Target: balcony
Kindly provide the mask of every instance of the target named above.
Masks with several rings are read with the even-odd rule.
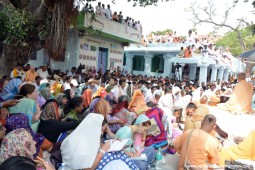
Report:
[[[128,26],[108,19],[102,16],[97,15],[86,12],[80,12],[78,16],[77,29],[82,32],[86,35],[97,35],[106,38],[115,40],[121,42],[125,46],[129,45],[129,43],[140,43],[141,41],[142,36],[141,32],[135,29]]]

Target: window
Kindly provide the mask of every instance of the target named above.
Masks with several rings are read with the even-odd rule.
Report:
[[[90,49],[92,51],[96,51],[97,49],[97,47],[96,46],[92,46],[91,44]]]
[[[144,56],[135,55],[133,59],[133,70],[138,71],[144,71],[144,65],[145,61]]]
[[[164,71],[164,61],[163,54],[156,54],[158,55],[154,55],[153,59],[152,57],[152,62],[153,64],[151,66],[151,72],[163,73]]]

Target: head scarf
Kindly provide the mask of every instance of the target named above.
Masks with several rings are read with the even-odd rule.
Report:
[[[41,114],[40,118],[45,121],[47,120],[56,119],[54,120],[59,120],[60,116],[60,114],[58,110],[58,108],[57,101],[53,99],[50,100],[44,105],[43,110]]]
[[[111,92],[107,94],[106,93],[105,100],[107,100],[112,107],[115,103],[116,105],[116,98],[113,92]]]
[[[94,113],[96,112],[96,106],[99,101],[101,98],[97,97],[98,98],[94,98],[91,102],[89,108],[89,112]]]
[[[130,127],[126,126],[123,127],[118,130],[116,134],[116,138],[120,140],[129,139],[129,140],[126,145],[126,146],[130,146],[131,147],[133,143],[132,136],[132,131]]]
[[[96,158],[98,151],[100,147],[100,139],[102,127],[102,123],[104,118],[101,114],[90,113],[80,124],[69,136],[67,136],[61,145],[62,162],[65,163],[66,166],[71,169],[80,169],[91,168]],[[77,140],[77,135],[79,138],[79,140]]]
[[[41,84],[40,85],[38,91],[40,91],[45,88],[48,87],[46,86],[50,84],[46,83],[43,83]]]
[[[23,156],[28,158],[33,159],[33,156],[36,152],[35,142],[29,132],[22,128],[13,131],[6,135],[6,136],[3,140],[1,145],[0,156],[0,163],[4,162],[4,161],[10,157],[15,156]]]
[[[5,100],[14,99],[14,95],[18,94],[19,92],[19,85],[23,83],[22,82],[20,79],[16,78],[12,79],[8,82],[8,83],[3,90],[3,91],[0,95],[1,98],[5,101]]]
[[[137,125],[141,124],[150,120],[145,114],[140,114],[142,115],[139,115],[134,124]]]
[[[99,87],[96,93],[94,95],[93,93],[92,99],[99,96],[103,98],[105,97],[107,93],[105,88],[103,87]]]
[[[55,99],[59,105],[62,105],[62,100],[67,96],[63,93],[58,93],[55,97]]]
[[[40,92],[40,94],[46,101],[50,99],[51,95],[50,97],[50,88],[47,87],[43,88]]]
[[[44,138],[44,136],[40,134],[34,132],[31,128],[29,124],[29,120],[27,116],[25,114],[21,113],[17,113],[15,114],[10,114],[7,120],[6,121],[6,127],[7,133],[8,133],[14,130],[22,128],[26,129],[31,135],[36,143],[36,154],[38,154],[40,150],[40,148],[43,142]]]
[[[128,110],[132,111],[130,112],[135,112],[137,114],[145,113],[148,109],[149,111],[149,106],[148,108],[145,102],[144,97],[144,96],[139,88],[138,90],[136,90],[128,107]]]

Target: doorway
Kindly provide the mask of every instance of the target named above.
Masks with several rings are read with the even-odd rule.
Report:
[[[108,48],[99,47],[98,60],[98,69],[99,71],[101,67],[103,73],[105,73],[106,69],[107,71],[108,61]]]

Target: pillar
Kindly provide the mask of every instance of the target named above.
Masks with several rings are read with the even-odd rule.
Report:
[[[225,69],[224,72],[223,80],[227,82],[228,82],[229,73],[229,69]]]
[[[206,84],[207,80],[207,75],[208,65],[204,64],[200,65],[198,65],[200,68],[199,77],[199,81],[200,83],[205,82]]]
[[[164,54],[163,58],[164,56],[164,74],[163,72],[165,78],[167,75],[168,77],[173,78],[172,75],[172,64],[171,59],[173,56],[169,54]]]
[[[213,82],[217,81],[217,77],[218,67],[217,68],[214,64],[211,68],[212,72],[211,70],[211,74],[210,81]]]
[[[218,73],[218,75],[217,80],[223,81],[221,80],[223,80],[224,68],[225,67],[220,67]]]
[[[126,71],[127,69],[128,73],[131,73],[133,68],[132,69],[133,65],[133,59],[134,55],[129,53],[126,53]]]
[[[149,76],[150,74],[151,76],[151,69],[153,54],[147,53],[146,53],[144,56],[145,61],[144,70],[145,75]]]
[[[189,79],[194,81],[196,76],[196,72],[197,66],[196,64],[190,64],[189,67],[190,68],[189,73]]]

